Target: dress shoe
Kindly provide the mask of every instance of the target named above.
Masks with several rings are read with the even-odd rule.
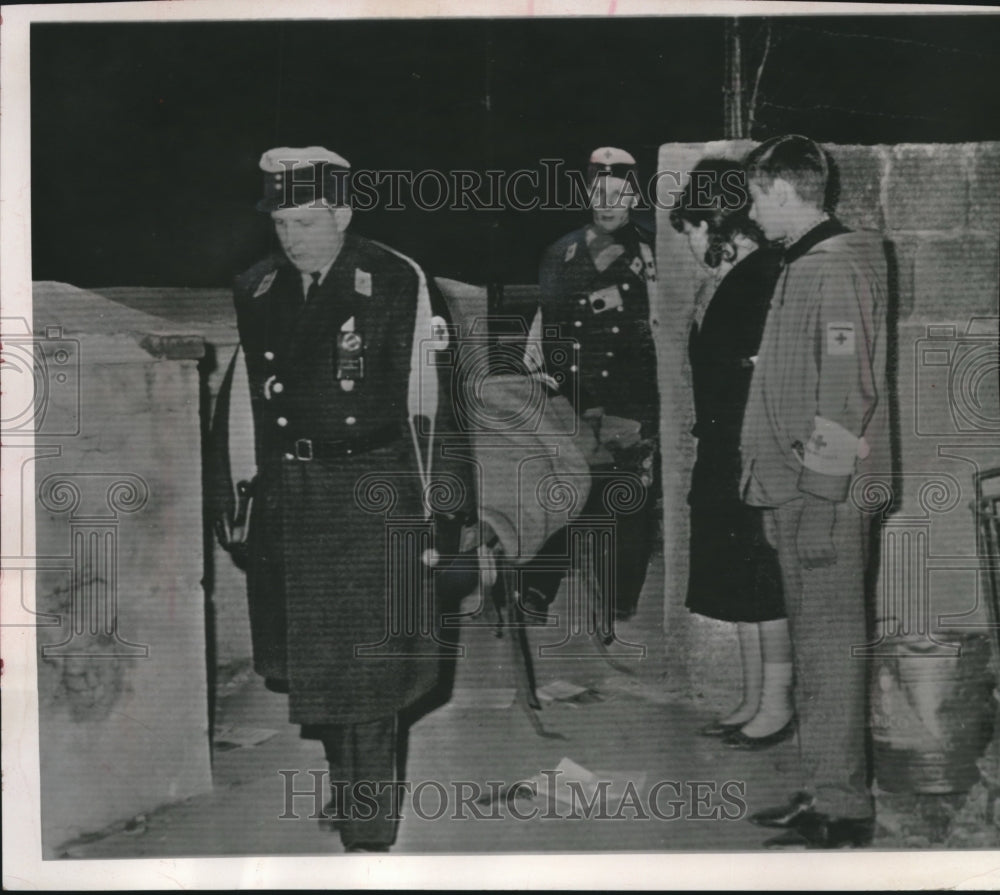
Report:
[[[707,737],[723,737],[739,729],[745,722],[727,723],[717,720],[711,722],[698,730],[699,735]]]
[[[526,591],[520,595],[520,608],[525,614],[523,620],[526,625],[548,625],[549,608],[552,601],[550,597],[534,587],[528,587]]]
[[[796,720],[794,715],[783,727],[773,733],[760,737],[754,737],[746,735],[739,729],[733,731],[725,736],[722,741],[727,747],[750,751],[765,749],[783,742],[791,738],[796,730]]]
[[[751,815],[746,819],[760,827],[775,827],[779,829],[790,827],[797,817],[812,809],[814,798],[806,792],[797,792],[786,805],[780,805],[776,808],[766,808]]]
[[[784,833],[764,842],[765,848],[780,849],[796,848],[817,849],[860,848],[869,845],[873,839],[875,823],[873,818],[836,818],[810,809],[799,814]]]
[[[348,853],[388,853],[391,847],[385,843],[363,842],[356,842],[346,846],[344,850]]]
[[[807,812],[811,811],[814,803],[814,798],[806,792],[797,792],[786,805],[763,810],[750,815],[748,820],[756,825],[772,828],[789,828],[798,817]]]

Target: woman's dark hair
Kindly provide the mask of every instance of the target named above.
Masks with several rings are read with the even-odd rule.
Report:
[[[697,228],[704,221],[708,226],[708,246],[704,259],[706,265],[713,268],[736,257],[735,238],[742,235],[763,246],[767,241],[759,227],[749,217],[750,202],[746,186],[745,170],[739,162],[720,158],[704,158],[692,169],[677,206],[670,213],[670,221],[676,232],[683,233],[685,222]]]

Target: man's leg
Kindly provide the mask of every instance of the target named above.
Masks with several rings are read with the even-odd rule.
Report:
[[[646,577],[656,529],[656,504],[652,488],[645,487],[641,496],[639,506],[626,512],[615,513],[615,581],[614,610],[616,618],[627,619],[635,613]],[[613,481],[605,487],[614,488]]]
[[[545,614],[557,595],[562,581],[568,570],[568,536],[566,527],[561,527],[549,537],[533,557],[522,567],[520,579],[522,592],[521,597],[522,606],[532,612]]]
[[[337,817],[336,824],[345,847],[367,847],[371,850],[386,850],[394,843],[399,821],[400,800],[396,782],[397,717],[393,715],[370,722],[339,725],[323,725],[322,740],[330,769],[330,782],[333,790]]]
[[[796,540],[803,501],[796,501],[775,510],[779,553],[795,659],[795,702],[798,715],[800,751],[806,790],[814,795],[814,811],[838,818],[867,818],[873,816],[873,801],[868,787],[866,749],[868,660],[852,655],[852,647],[867,643],[865,616],[865,569],[867,518],[848,503],[838,504],[833,532],[837,561],[826,568],[806,569],[799,562]]]

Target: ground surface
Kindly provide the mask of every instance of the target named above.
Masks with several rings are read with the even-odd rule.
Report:
[[[547,702],[538,716],[548,733],[561,733],[562,739],[539,737],[514,697],[514,680],[508,640],[495,638],[488,616],[478,617],[481,626],[463,629],[464,657],[457,662],[451,700],[420,718],[411,728],[405,778],[422,789],[419,810],[407,800],[394,854],[715,851],[757,851],[769,833],[745,821],[745,814],[781,802],[797,787],[795,740],[758,753],[737,752],[697,733],[711,713],[666,681],[659,605],[646,597],[636,618],[620,627],[620,637],[646,646],[645,659],[625,662],[635,677],[614,670],[583,640],[578,657],[550,656],[537,660],[538,685],[569,682],[587,691],[572,700]],[[216,729],[234,725],[276,731],[266,742],[214,754],[214,792],[155,810],[63,846],[61,857],[92,858],[334,854],[343,851],[337,836],[318,828],[311,797],[298,797],[287,811],[283,770],[296,770],[295,789],[310,787],[309,771],[326,769],[320,743],[302,738],[287,720],[286,697],[268,692],[250,671],[229,681],[220,691]],[[962,808],[961,797],[881,797],[877,848],[928,847],[937,843],[996,848],[996,835],[974,817],[965,824],[966,839],[945,843]],[[520,821],[502,803],[493,809],[457,801],[458,784],[467,783],[464,793],[489,792],[488,781],[508,785],[557,768],[565,758],[609,781],[605,808],[575,819],[570,805],[543,798],[516,801],[517,810],[537,816]],[[554,628],[532,630],[533,646],[559,641]],[[655,558],[647,589],[661,586],[663,562]],[[438,818],[442,785],[449,803]],[[629,781],[637,798],[629,805]]]

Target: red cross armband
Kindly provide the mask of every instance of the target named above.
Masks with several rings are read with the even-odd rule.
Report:
[[[832,420],[817,415],[814,419],[814,429],[804,448],[802,458],[803,469],[799,481],[799,489],[836,502],[845,499],[857,458],[865,458],[869,452],[868,444],[863,437],[859,437]]]

